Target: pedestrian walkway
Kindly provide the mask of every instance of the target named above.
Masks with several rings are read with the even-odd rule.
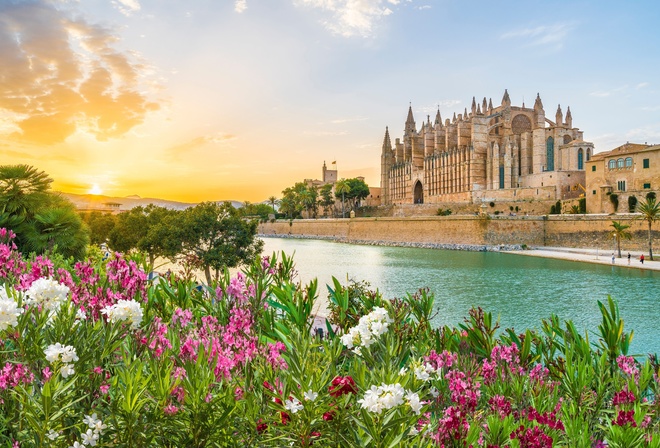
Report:
[[[612,251],[607,251],[596,249],[564,248],[559,247],[533,247],[527,250],[511,251],[506,251],[506,253],[566,260],[570,261],[583,262],[598,264],[612,265]],[[645,258],[643,265],[639,259],[642,252],[630,252],[631,256],[630,264],[628,266],[627,251],[622,251],[622,258],[616,258],[617,253],[615,252],[614,266],[625,268],[660,271],[660,253],[654,257],[654,261],[648,260],[648,254],[644,254]]]

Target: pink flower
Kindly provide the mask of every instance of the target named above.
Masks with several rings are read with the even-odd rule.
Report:
[[[357,393],[358,391],[357,387],[354,380],[351,376],[344,376],[346,377],[336,376],[332,381],[329,391],[330,395],[334,397],[338,397],[350,393]]]

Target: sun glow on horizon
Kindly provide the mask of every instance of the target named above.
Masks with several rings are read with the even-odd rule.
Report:
[[[93,184],[92,188],[88,191],[89,194],[94,195],[101,195],[103,192],[101,188],[100,188],[98,184]]]

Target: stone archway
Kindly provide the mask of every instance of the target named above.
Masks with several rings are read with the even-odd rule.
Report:
[[[415,183],[414,190],[414,203],[417,204],[423,204],[423,189],[422,184],[419,180]]]

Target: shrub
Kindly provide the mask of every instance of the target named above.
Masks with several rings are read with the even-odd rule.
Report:
[[[610,202],[612,203],[614,212],[615,213],[617,212],[619,204],[619,199],[618,194],[613,193],[609,195]]]
[[[630,213],[634,213],[636,210],[637,204],[638,202],[636,196],[632,195],[628,197],[628,205],[629,211]]]
[[[441,216],[447,216],[451,215],[452,211],[449,209],[447,209],[439,208],[436,213],[436,215]]]

